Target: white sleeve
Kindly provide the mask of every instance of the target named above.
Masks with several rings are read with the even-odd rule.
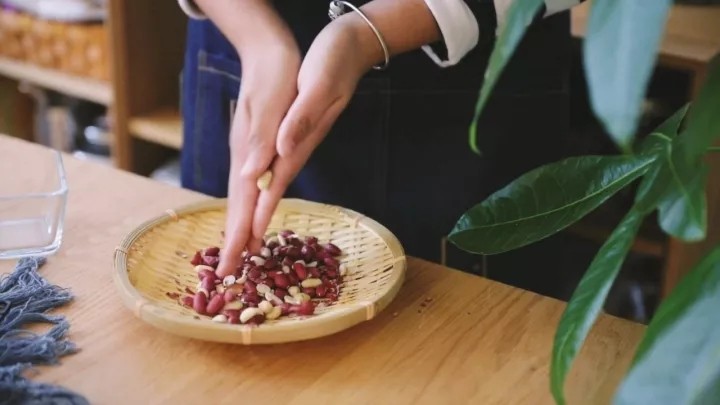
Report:
[[[479,30],[478,23],[474,15],[464,0],[424,0],[434,17],[442,34],[445,46],[447,50],[447,59],[443,60],[434,52],[430,45],[422,46],[423,51],[439,66],[444,67],[455,65],[469,52],[477,45],[479,38]]]
[[[193,0],[178,0],[179,5],[184,12],[191,18],[201,20],[207,18],[201,10],[197,6]]]

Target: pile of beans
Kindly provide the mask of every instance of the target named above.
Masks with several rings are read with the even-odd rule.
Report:
[[[196,252],[191,261],[200,281],[195,292],[187,290],[191,294],[181,298],[181,304],[191,308],[200,315],[212,317],[213,321],[224,323],[257,325],[284,316],[306,316],[314,314],[317,305],[327,305],[337,300],[347,269],[338,259],[343,252],[333,243],[320,244],[317,238],[310,236],[302,238],[291,230],[285,230],[277,234],[266,237],[258,256],[244,253],[242,265],[237,268],[235,274],[220,279],[215,272],[220,261],[220,248],[210,247]]]

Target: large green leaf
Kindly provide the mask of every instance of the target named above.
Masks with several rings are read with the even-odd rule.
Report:
[[[677,284],[669,296],[662,301],[646,330],[645,334],[637,349],[633,363],[636,364],[644,357],[648,350],[667,329],[677,321],[700,296],[710,294],[720,289],[720,246],[709,254]]]
[[[720,53],[711,62],[708,75],[698,96],[693,102],[687,117],[687,126],[681,135],[680,148],[683,152],[683,157],[688,164],[696,163],[706,151],[720,135]]]
[[[615,400],[616,404],[652,404],[656,405],[695,404],[717,404],[720,391],[720,323],[717,318],[720,304],[720,256],[716,250],[708,259],[701,264],[686,281],[678,285],[651,323],[645,336],[651,341],[641,343],[642,352],[618,390]]]
[[[648,82],[653,70],[668,11],[672,3],[672,0],[594,0],[591,7],[586,36],[583,46],[584,65],[588,82],[590,100],[594,111],[616,143],[624,151],[629,151],[633,136],[636,130],[641,112],[641,105]]]
[[[603,304],[633,242],[644,216],[641,211],[633,208],[625,217],[598,252],[586,273],[573,294],[560,320],[554,341],[551,366],[551,389],[557,404],[564,404],[564,381],[577,354],[602,308]]]
[[[642,143],[640,150],[641,154],[655,159],[639,186],[636,198],[638,208],[647,213],[659,208],[658,218],[661,228],[667,233],[684,241],[691,242],[705,239],[707,224],[707,211],[705,194],[706,164],[699,160],[690,164],[680,155],[679,144],[681,140],[677,133],[688,110],[687,104],[662,124]]]
[[[517,46],[521,40],[527,28],[539,11],[545,0],[524,0],[512,2],[506,14],[504,26],[502,25],[489,60],[479,97],[476,104],[474,116],[470,128],[469,140],[471,149],[475,152],[479,153],[477,146],[477,121],[494,87],[504,68],[512,56]]]
[[[461,249],[478,254],[496,254],[515,249],[536,242],[557,232],[577,221],[646,172],[653,159],[641,156],[585,156],[570,158],[535,169],[523,175],[466,212],[459,220],[449,236],[449,240]]]
[[[661,228],[668,234],[687,242],[699,241],[705,239],[707,228],[707,205],[705,187],[708,169],[704,166],[696,170],[688,182],[678,187],[671,187],[669,193],[663,198],[658,207],[658,216]]]

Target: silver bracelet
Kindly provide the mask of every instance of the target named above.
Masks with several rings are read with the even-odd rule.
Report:
[[[328,14],[331,20],[334,20],[346,13],[345,6],[349,7],[360,15],[370,27],[377,37],[383,50],[385,59],[385,64],[382,66],[373,66],[374,69],[379,70],[385,70],[388,66],[390,57],[387,45],[382,35],[372,22],[369,19],[361,10],[349,2],[340,0],[334,0],[330,2]]]

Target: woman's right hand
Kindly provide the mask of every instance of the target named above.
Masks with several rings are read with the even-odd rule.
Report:
[[[270,166],[277,153],[276,140],[280,124],[297,95],[297,79],[301,61],[299,49],[292,33],[267,0],[251,0],[240,2],[233,0],[199,0],[198,4],[236,48],[240,57],[242,66],[242,81],[229,138],[231,163],[228,188],[228,201],[224,248],[217,272],[219,276],[225,276],[233,273],[242,260],[241,255],[244,250],[257,251],[260,247],[260,239],[252,237],[252,228],[259,192],[257,180]]]

